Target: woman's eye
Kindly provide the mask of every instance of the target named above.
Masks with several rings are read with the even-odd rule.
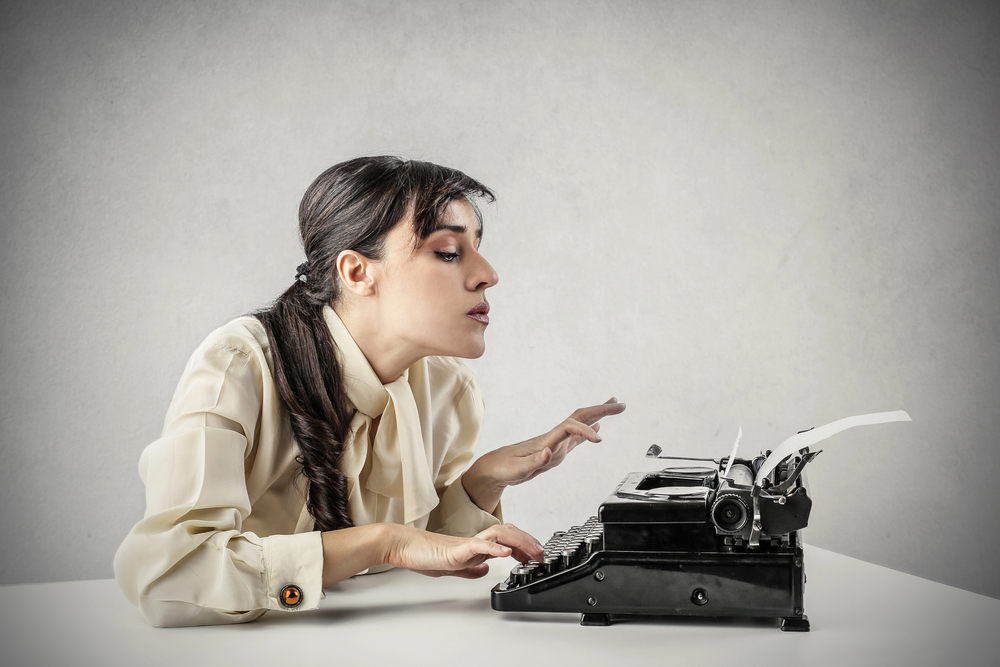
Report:
[[[447,262],[453,262],[459,257],[458,253],[437,251],[436,254],[443,260]]]

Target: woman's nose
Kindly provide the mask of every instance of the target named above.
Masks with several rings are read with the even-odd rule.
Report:
[[[472,277],[471,286],[474,291],[481,288],[485,289],[496,285],[499,279],[498,275],[490,263],[481,255],[477,254],[477,265]]]

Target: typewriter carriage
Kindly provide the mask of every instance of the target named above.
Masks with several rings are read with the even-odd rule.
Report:
[[[736,458],[730,466],[728,459],[712,460],[714,467],[685,464],[647,473],[633,473],[627,476],[607,501],[601,506],[600,519],[606,523],[626,523],[703,524],[712,526],[716,535],[723,538],[723,546],[758,548],[762,539],[787,541],[788,534],[806,527],[811,509],[804,469],[820,452],[810,452],[805,448],[788,456],[757,483],[755,477],[767,455],[748,460]],[[692,460],[659,456],[658,449],[651,448],[647,457],[686,461]],[[674,544],[676,548],[689,549],[691,542]],[[686,531],[676,531],[680,540],[687,539]],[[663,540],[654,540],[660,548]]]

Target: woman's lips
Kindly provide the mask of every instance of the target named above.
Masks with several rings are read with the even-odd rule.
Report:
[[[485,325],[489,325],[489,319],[488,314],[489,310],[489,306],[486,302],[482,302],[466,314],[470,318]]]

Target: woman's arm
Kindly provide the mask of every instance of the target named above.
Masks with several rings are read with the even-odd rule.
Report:
[[[323,586],[326,587],[350,577],[370,567],[387,564],[416,571],[429,576],[457,576],[467,578],[478,578],[489,572],[485,561],[491,558],[513,556],[522,562],[543,557],[543,547],[533,538],[510,524],[495,526],[471,538],[452,537],[398,524],[378,523],[322,533],[324,555]]]
[[[488,512],[492,512],[506,487],[523,483],[560,464],[569,452],[585,440],[600,442],[601,438],[598,433],[601,418],[623,412],[626,406],[612,398],[603,404],[578,409],[571,416],[547,433],[517,444],[506,446],[485,454],[476,461],[464,475],[462,481],[468,495],[479,507]]]
[[[284,458],[275,443],[280,422],[273,386],[264,382],[267,367],[261,347],[250,329],[236,321],[210,335],[192,356],[180,380],[165,421],[163,436],[144,449],[138,469],[146,487],[146,512],[125,539],[115,556],[115,575],[125,594],[153,626],[200,625],[249,621],[270,609],[284,610],[280,593],[286,584],[301,588],[302,598],[295,611],[317,606],[322,594],[323,552],[320,532],[294,533],[290,524],[263,537],[243,526],[251,512],[251,497],[260,494],[257,487],[252,494],[247,482],[257,473],[280,471]],[[262,438],[272,443],[261,448]]]

